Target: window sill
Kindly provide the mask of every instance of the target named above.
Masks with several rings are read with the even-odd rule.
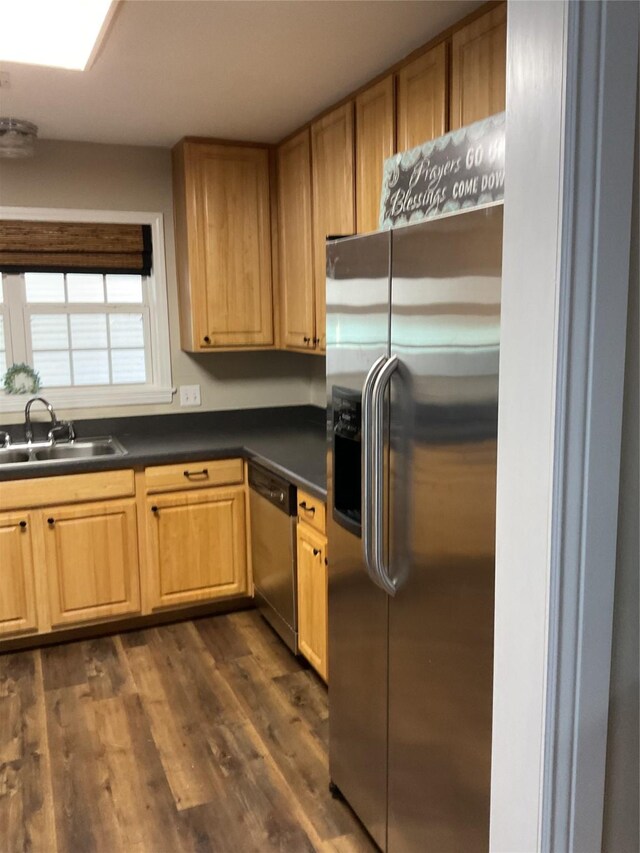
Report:
[[[174,388],[138,388],[131,386],[125,388],[95,387],[77,388],[72,390],[64,389],[44,388],[35,394],[8,395],[0,392],[0,413],[18,412],[23,411],[26,404],[32,396],[44,396],[52,405],[56,409],[79,409],[151,404],[170,403],[175,392]]]

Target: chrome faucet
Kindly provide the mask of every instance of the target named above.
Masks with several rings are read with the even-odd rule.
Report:
[[[49,434],[49,440],[52,440],[52,432],[60,425],[52,405],[43,397],[32,397],[27,403],[25,407],[25,439],[27,443],[31,443],[33,439],[33,432],[30,413],[32,405],[38,401],[44,404],[50,414],[51,420],[51,428]]]
[[[1,442],[0,447],[4,448],[8,448],[11,443],[11,437],[8,431],[4,430],[0,430],[0,438]]]

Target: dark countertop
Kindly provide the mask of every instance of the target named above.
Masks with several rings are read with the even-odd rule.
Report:
[[[219,412],[202,412],[152,416],[74,421],[78,439],[114,435],[128,451],[124,456],[14,465],[0,470],[0,481],[129,468],[141,468],[152,465],[239,456],[255,460],[317,496],[326,500],[326,410],[311,406],[298,406]],[[22,425],[8,427],[15,441],[22,441]],[[44,423],[39,429],[47,431]]]

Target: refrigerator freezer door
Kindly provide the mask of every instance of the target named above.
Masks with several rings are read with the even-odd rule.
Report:
[[[390,568],[398,590],[389,602],[389,674],[388,853],[488,850],[492,688],[496,452],[502,233],[502,207],[494,207],[395,230],[393,239],[391,350],[401,361],[391,386]]]
[[[362,526],[361,465],[361,397],[365,379],[376,359],[388,355],[390,234],[384,233],[358,238],[329,242],[327,250],[327,350],[328,458],[327,485],[329,580],[329,658],[330,772],[332,781],[338,786],[378,845],[384,849],[386,842],[387,629],[387,595],[368,578],[363,556]]]

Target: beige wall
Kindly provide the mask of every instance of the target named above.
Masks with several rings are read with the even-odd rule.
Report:
[[[313,356],[276,352],[190,355],[181,351],[179,345],[178,306],[173,227],[170,153],[168,149],[55,141],[39,141],[34,159],[24,161],[0,160],[0,205],[146,211],[163,213],[164,219],[173,385],[200,383],[202,406],[198,410],[180,409],[176,394],[172,404],[125,407],[108,410],[110,415],[143,414],[259,407],[315,403],[324,404],[324,359]],[[72,417],[98,417],[106,413],[104,409],[75,410],[67,414]],[[21,421],[21,414],[1,416],[4,423]],[[55,393],[51,392],[51,399],[55,406]]]
[[[314,361],[312,368],[310,402],[312,405],[324,408],[327,404],[326,383],[326,367],[324,358],[315,357],[311,357]]]

